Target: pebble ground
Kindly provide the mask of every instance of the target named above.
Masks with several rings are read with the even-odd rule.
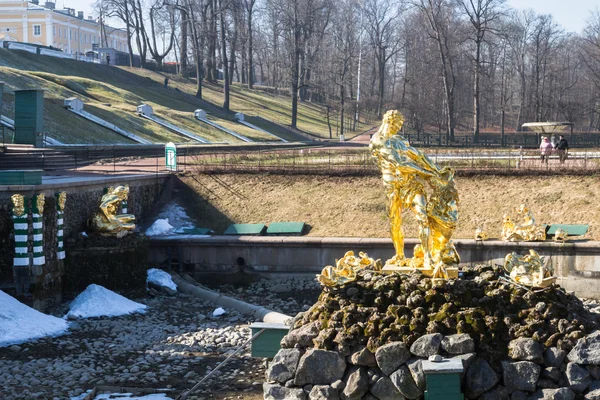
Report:
[[[72,321],[69,334],[54,338],[48,338],[0,349],[0,399],[8,400],[39,399],[68,399],[82,394],[96,386],[106,386],[169,389],[168,395],[174,397],[193,386],[250,337],[249,317],[230,310],[223,316],[211,317],[216,306],[187,295],[179,294],[173,297],[162,296],[133,299],[150,307],[146,313],[113,318],[98,318]],[[292,316],[314,304],[320,291],[318,284],[312,279],[289,279],[272,281],[260,280],[244,288],[226,285],[215,288],[224,294]],[[264,380],[265,360],[250,357],[248,348],[234,357],[222,368],[214,373],[189,399],[262,399],[262,384]],[[52,313],[58,317],[66,314],[68,306],[64,305]]]

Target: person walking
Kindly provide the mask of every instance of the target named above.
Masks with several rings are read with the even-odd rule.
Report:
[[[566,139],[565,139],[563,135],[559,135],[559,140],[555,147],[556,147],[558,154],[560,162],[560,163],[564,163],[567,157],[568,147],[568,143]]]
[[[546,136],[542,137],[542,142],[540,145],[541,161],[543,165],[544,161],[547,165],[548,164],[548,160],[550,155],[551,155],[553,148],[552,144],[550,142]]]

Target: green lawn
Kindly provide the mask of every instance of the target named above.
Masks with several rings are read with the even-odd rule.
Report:
[[[203,92],[205,103],[191,96],[195,93],[195,80],[170,75],[170,89],[163,88],[164,75],[152,71],[125,67],[118,68],[101,65],[37,55],[19,51],[0,49],[0,81],[5,81],[3,114],[14,118],[14,90],[21,89],[40,88],[45,90],[45,130],[47,135],[66,143],[132,143],[130,140],[68,111],[63,106],[64,97],[78,96],[85,104],[85,110],[145,139],[159,143],[170,141],[182,143],[190,140],[135,114],[136,106],[144,102],[152,106],[156,115],[212,142],[242,143],[240,139],[193,118],[193,111],[199,108],[207,108],[210,120],[226,128],[256,141],[272,141],[272,136],[237,123],[232,114],[220,111],[223,99],[222,89],[219,85],[206,84]],[[233,85],[231,93],[231,109],[251,116],[257,116],[283,126],[278,127],[253,118],[253,123],[289,141],[306,141],[306,137],[285,128],[291,122],[291,102],[290,97],[268,93],[263,89],[250,90],[240,85]],[[298,129],[310,135],[327,138],[329,134],[324,108],[318,104],[302,103],[299,106]],[[335,121],[331,123],[335,135]]]

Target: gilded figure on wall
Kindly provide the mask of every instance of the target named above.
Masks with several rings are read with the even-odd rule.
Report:
[[[517,215],[521,222],[519,223],[514,221],[509,215],[505,215],[504,217],[501,236],[504,241],[543,241],[546,239],[545,226],[535,224],[535,220],[529,209],[522,203],[516,210]]]
[[[132,214],[117,214],[122,202],[128,198],[129,190],[129,186],[116,186],[118,187],[108,189],[106,194],[102,196],[99,210],[94,216],[92,220],[92,227],[103,235],[108,236],[115,236],[120,238],[126,235],[135,229],[135,216]]]

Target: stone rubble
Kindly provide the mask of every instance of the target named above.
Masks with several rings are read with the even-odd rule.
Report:
[[[435,354],[462,360],[461,385],[466,398],[479,400],[600,399],[600,314],[600,302],[588,300],[582,301],[555,286],[539,291],[527,291],[501,279],[502,272],[498,268],[486,266],[466,271],[462,280],[443,282],[433,282],[417,273],[409,275],[385,275],[369,270],[359,271],[357,280],[340,287],[324,287],[318,301],[308,310],[295,318],[292,329],[281,341],[282,349],[269,366],[269,370],[286,369],[286,380],[267,375],[264,387],[265,399],[284,388],[294,399],[423,399],[426,388],[422,361]],[[343,385],[330,383],[339,377]],[[318,361],[309,362],[316,354],[320,355]],[[294,353],[293,361],[287,356],[292,349]],[[296,367],[296,375],[289,374]]]
[[[73,321],[70,328],[70,334],[54,338],[47,338],[0,349],[0,400],[41,399],[68,399],[99,385],[147,388],[170,388],[175,396],[196,383],[250,337],[249,317],[228,309],[226,315],[213,318],[212,313],[216,306],[180,293],[175,296],[161,296],[134,300],[149,306],[147,313],[114,318],[98,318]],[[261,280],[241,289],[226,285],[215,288],[225,294],[244,299],[277,311],[294,315],[314,302],[319,293],[313,290],[319,287],[310,280],[290,280],[268,281]],[[262,382],[265,371],[264,360],[251,358],[248,349],[237,355],[188,399],[194,400],[209,397],[213,399],[239,398],[262,393]],[[278,285],[290,288],[296,287],[307,288],[299,295],[293,291],[271,294],[270,288]],[[65,306],[54,311],[57,316],[65,315],[66,310]]]

